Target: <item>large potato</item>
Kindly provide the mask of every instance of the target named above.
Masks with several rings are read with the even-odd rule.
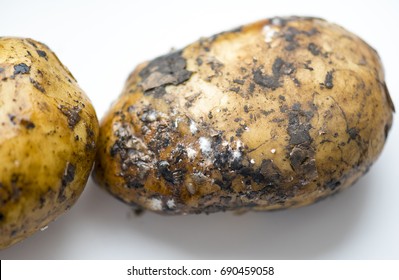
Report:
[[[124,202],[167,214],[207,213],[233,209],[270,210],[308,205],[351,185],[367,170],[381,152],[392,122],[393,105],[385,85],[383,70],[377,52],[355,35],[338,26],[320,19],[291,17],[265,20],[200,40],[179,51],[171,53],[140,65],[129,77],[123,92],[102,121],[94,178],[112,194]]]
[[[46,46],[31,39],[11,38],[1,37],[0,42],[0,203],[0,249],[9,246],[23,239],[49,224],[53,220],[72,206],[78,198],[84,188],[94,160],[96,143],[98,132],[98,123],[95,112],[88,98],[80,88],[72,75],[61,63],[53,52]]]

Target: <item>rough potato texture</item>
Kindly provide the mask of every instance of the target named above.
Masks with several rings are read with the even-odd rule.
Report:
[[[84,188],[94,161],[96,142],[98,135],[98,123],[95,112],[88,98],[79,87],[75,79],[47,46],[30,39],[0,37],[0,203],[0,249],[9,246],[23,239],[44,227],[72,206],[78,198]]]
[[[233,209],[269,210],[305,206],[352,185],[370,166],[381,152],[392,122],[393,105],[384,82],[384,73],[377,53],[361,39],[338,26],[320,19],[291,17],[265,20],[200,40],[179,51],[162,56],[138,66],[128,79],[124,91],[102,121],[94,179],[113,195],[126,203],[167,214],[208,213]]]

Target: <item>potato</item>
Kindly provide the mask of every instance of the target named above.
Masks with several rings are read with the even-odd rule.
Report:
[[[123,92],[102,121],[100,128],[99,148],[94,171],[94,179],[114,196],[127,203],[166,214],[208,213],[229,210],[274,210],[308,205],[348,187],[366,172],[381,152],[392,122],[393,105],[384,81],[384,74],[377,52],[359,38],[337,25],[315,18],[290,17],[264,20],[200,40],[182,49],[142,64],[129,76]]]
[[[55,54],[46,46],[31,39],[0,37],[0,44],[0,201],[0,248],[4,248],[22,240],[47,225],[71,207],[76,201],[84,188],[94,161],[98,131],[97,117],[89,99],[79,87],[74,77],[61,63]]]

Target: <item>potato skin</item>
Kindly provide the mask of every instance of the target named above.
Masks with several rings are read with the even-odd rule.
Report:
[[[361,39],[340,27],[317,18],[289,17],[264,20],[197,41],[181,50],[139,65],[129,77],[123,92],[102,121],[100,128],[99,146],[94,172],[94,179],[114,196],[127,203],[165,214],[208,213],[229,210],[273,210],[308,205],[350,186],[367,170],[381,152],[392,122],[393,105],[385,84],[383,70],[377,53]]]
[[[0,44],[0,178],[0,248],[4,248],[22,240],[47,225],[71,207],[76,201],[84,188],[94,161],[98,131],[98,120],[89,99],[79,87],[75,79],[48,47],[31,39],[0,37]]]

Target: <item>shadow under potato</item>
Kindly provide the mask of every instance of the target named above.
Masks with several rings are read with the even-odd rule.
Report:
[[[161,259],[174,258],[177,254],[189,259],[324,259],[341,246],[351,235],[367,206],[370,190],[376,186],[377,177],[370,172],[349,189],[310,206],[302,208],[270,212],[250,212],[239,215],[229,212],[223,213],[180,216],[161,216],[147,211],[138,217],[122,203],[110,196],[90,181],[83,195],[76,206],[54,223],[50,224],[48,229],[43,232],[39,232],[22,242],[0,252],[0,259],[68,259],[72,258],[135,259]],[[165,248],[173,248],[173,253],[164,252]],[[142,252],[143,248],[148,248],[148,252]],[[70,244],[74,241],[80,244]],[[125,212],[129,212],[128,218]]]
[[[162,216],[146,212],[143,216],[133,220],[136,224],[140,218],[146,221],[134,227],[146,236],[168,243],[189,254],[194,259],[314,259],[323,258],[323,254],[338,247],[349,236],[367,205],[367,193],[372,184],[366,175],[366,181],[363,177],[359,182],[345,191],[308,207],[271,212],[251,212],[236,216],[232,213],[221,213],[208,215],[170,216]]]

